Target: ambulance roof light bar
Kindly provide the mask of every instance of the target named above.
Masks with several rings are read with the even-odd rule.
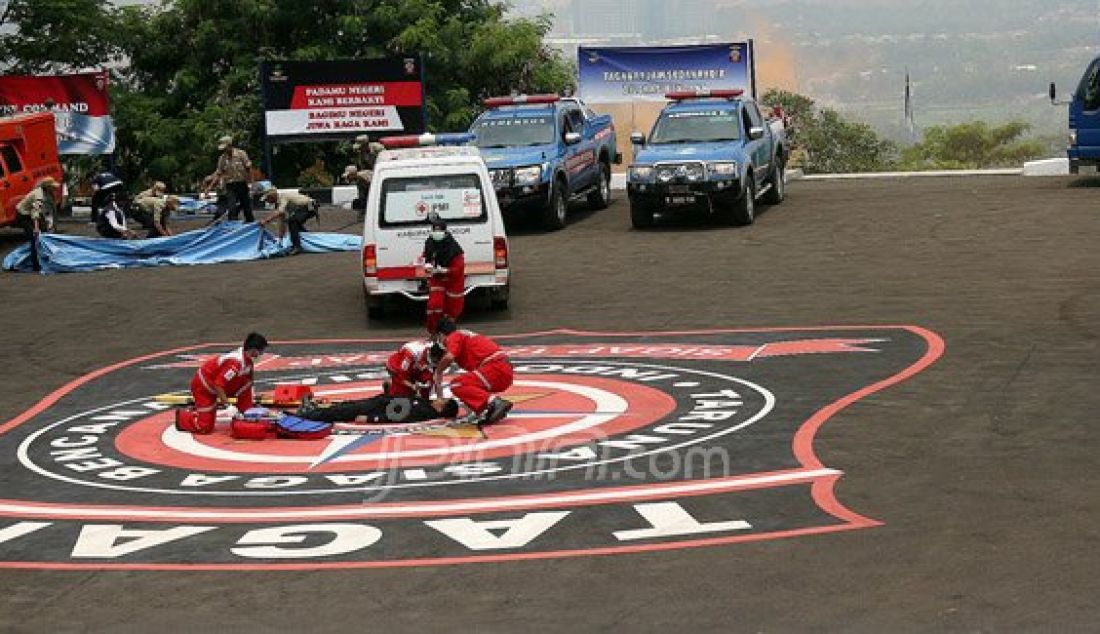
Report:
[[[672,101],[680,101],[694,99],[714,98],[735,99],[743,96],[745,90],[739,89],[704,89],[698,90],[677,91],[666,93],[665,98]]]
[[[474,134],[468,133],[447,133],[437,134],[426,133],[419,135],[405,135],[384,137],[378,140],[386,149],[396,149],[439,146],[460,146],[470,143],[476,138]]]
[[[537,94],[535,95],[519,95],[503,97],[494,97],[483,100],[483,105],[488,108],[512,105],[539,104],[550,104],[561,100],[561,96],[554,94]]]

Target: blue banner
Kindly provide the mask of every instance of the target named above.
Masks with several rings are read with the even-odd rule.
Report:
[[[664,47],[582,47],[578,48],[579,96],[588,103],[616,103],[640,101],[664,101],[664,93],[683,90],[720,89],[742,89],[751,97],[754,90],[754,78],[751,42]]]

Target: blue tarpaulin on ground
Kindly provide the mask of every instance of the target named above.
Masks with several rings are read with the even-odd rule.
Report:
[[[40,259],[43,273],[75,272],[117,268],[130,268],[177,265],[196,265],[247,261],[282,256],[290,249],[289,236],[279,239],[255,223],[226,222],[168,237],[137,240],[121,240],[50,234],[41,234],[38,239]],[[307,253],[327,253],[360,250],[362,239],[358,236],[345,234],[305,232],[301,234],[303,251]],[[3,269],[12,271],[33,272],[29,245],[20,245],[3,260]]]

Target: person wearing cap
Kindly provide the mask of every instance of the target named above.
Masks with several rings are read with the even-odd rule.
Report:
[[[252,181],[252,165],[248,156],[244,151],[234,146],[233,138],[227,135],[220,138],[218,142],[218,148],[222,153],[219,157],[216,170],[214,175],[225,189],[228,199],[228,212],[230,220],[236,220],[242,211],[246,222],[253,222],[254,218],[252,209],[250,189]]]
[[[356,186],[357,190],[357,198],[352,201],[352,209],[356,210],[358,219],[362,220],[365,215],[366,206],[372,179],[372,170],[359,170],[356,165],[347,165],[344,171],[343,177],[345,181]]]
[[[167,185],[161,181],[154,181],[149,188],[138,193],[134,199],[137,202],[144,198],[159,198],[165,196],[167,189]]]
[[[166,184],[160,181],[154,181],[151,187],[138,193],[134,198],[128,209],[130,217],[140,223],[149,233],[147,237],[159,237],[163,235],[170,235],[161,231],[157,224],[159,215],[163,212],[164,202],[164,196],[167,188]]]
[[[276,206],[275,211],[266,218],[260,222],[261,227],[276,221],[280,222],[279,236],[280,240],[289,228],[292,247],[287,255],[296,255],[302,252],[300,234],[305,228],[305,223],[311,218],[318,217],[318,203],[310,197],[297,192],[280,192],[272,185],[263,194],[263,200]]]
[[[45,215],[54,213],[57,199],[56,193],[59,187],[58,183],[53,177],[43,177],[36,185],[17,205],[16,225],[22,228],[29,240],[32,265],[36,272],[41,271],[37,241],[38,237],[46,223]]]
[[[148,233],[147,238],[162,237],[174,235],[168,225],[169,216],[179,209],[179,199],[175,196],[170,195],[166,197],[146,196],[135,199],[134,206],[138,209],[137,213],[148,220]]]
[[[429,334],[436,334],[438,320],[444,316],[456,321],[463,311],[465,294],[464,279],[464,251],[447,227],[445,220],[435,212],[429,216],[430,229],[422,255],[425,271],[428,277],[429,293],[426,310],[426,326]]]

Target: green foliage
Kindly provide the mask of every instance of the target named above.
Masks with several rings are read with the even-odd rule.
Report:
[[[327,171],[324,163],[321,159],[317,159],[314,164],[301,171],[298,177],[298,185],[301,187],[331,187],[336,179]]]
[[[1046,145],[1041,140],[1020,140],[1030,128],[1030,124],[1017,120],[993,127],[982,121],[970,122],[952,126],[937,126],[925,129],[923,141],[902,151],[900,166],[906,170],[953,169],[974,169],[998,167],[1019,167],[1023,162],[1045,155]]]
[[[118,138],[120,175],[131,182],[162,179],[176,189],[192,188],[215,167],[217,136],[230,133],[259,165],[262,135],[258,67],[261,60],[363,59],[378,56],[424,54],[427,79],[429,127],[434,130],[465,130],[479,109],[479,100],[491,94],[564,90],[572,85],[574,73],[570,63],[542,42],[551,25],[549,18],[505,19],[503,3],[495,0],[168,0],[157,6],[131,6],[115,9],[100,0],[13,0],[9,20],[20,28],[17,35],[0,39],[0,61],[30,72],[101,66],[114,58],[129,61],[113,71],[112,99]],[[279,146],[276,160],[278,177],[298,175],[319,158],[334,173],[353,159],[348,144]]]
[[[0,25],[17,25],[19,29],[0,35],[0,61],[5,62],[5,72],[15,74],[52,73],[77,70],[91,66],[98,67],[118,59],[121,53],[121,34],[114,27],[119,12],[103,0],[9,0],[0,15]]]
[[[866,172],[887,170],[893,167],[897,149],[893,143],[879,136],[875,130],[866,124],[849,120],[833,109],[818,107],[812,99],[792,92],[773,89],[761,96],[761,103],[768,107],[781,106],[793,122],[787,132],[799,167],[810,173]]]

